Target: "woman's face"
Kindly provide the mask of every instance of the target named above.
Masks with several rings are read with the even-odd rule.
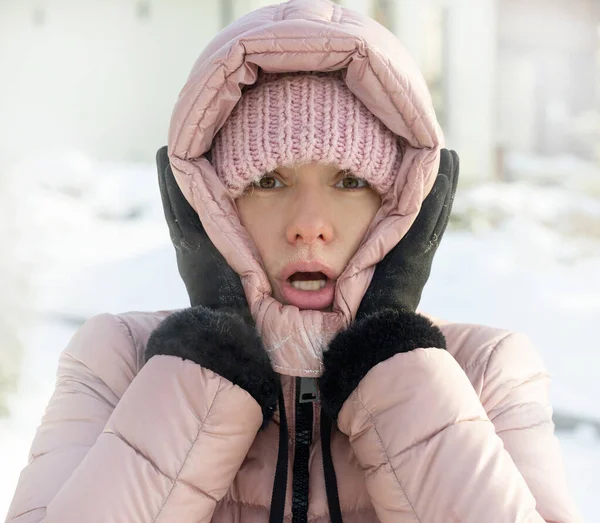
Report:
[[[250,185],[236,201],[241,222],[253,240],[259,252],[272,288],[274,298],[283,304],[295,305],[301,309],[330,310],[333,300],[335,283],[356,251],[381,203],[381,198],[364,180],[355,176],[350,171],[341,171],[333,165],[311,163],[291,168],[278,168],[266,174],[258,181]]]

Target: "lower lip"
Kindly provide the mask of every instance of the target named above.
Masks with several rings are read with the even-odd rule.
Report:
[[[335,287],[335,281],[328,279],[326,285],[322,289],[315,291],[305,291],[294,288],[287,279],[283,285],[282,294],[283,298],[288,304],[293,305],[301,309],[306,309],[317,310],[324,309],[330,306],[333,302]]]

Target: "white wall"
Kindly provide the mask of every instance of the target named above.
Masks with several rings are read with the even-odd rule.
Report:
[[[535,65],[531,56],[526,53],[519,55],[514,52],[499,50],[498,69],[503,73],[498,75],[498,102],[497,106],[498,136],[498,144],[505,150],[528,153],[534,153],[537,141],[536,130],[536,122],[538,106],[536,102],[536,95],[537,83]]]
[[[441,51],[444,55],[444,69],[443,74],[446,121],[444,127],[448,147],[456,150],[461,158],[461,179],[466,179],[494,177],[496,170],[495,150],[496,146],[495,130],[496,126],[496,52],[497,46],[495,0],[397,0],[395,8],[395,32],[421,67],[428,41],[424,27],[425,19],[424,12],[428,5],[446,6],[446,38]]]
[[[148,18],[137,18],[138,0],[45,0],[6,0],[0,3],[0,158],[7,163],[44,148],[77,148],[100,158],[152,161],[157,148],[166,143],[169,118],[174,104],[194,61],[205,45],[221,27],[219,3],[197,0],[151,0]],[[37,26],[33,21],[36,6],[41,6],[45,15],[43,24]]]
[[[449,48],[447,71],[448,136],[450,146],[456,149],[461,157],[461,175],[466,178],[487,178],[496,176],[496,85],[497,49],[495,0],[453,0],[449,10],[449,28],[451,37]]]

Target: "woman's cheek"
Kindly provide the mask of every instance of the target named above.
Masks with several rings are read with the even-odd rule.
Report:
[[[278,220],[266,219],[260,215],[253,218],[245,227],[253,241],[261,257],[263,263],[268,272],[270,267],[273,267],[278,252],[281,252],[281,246],[277,247],[277,235],[273,225]],[[274,275],[268,274],[270,279]]]

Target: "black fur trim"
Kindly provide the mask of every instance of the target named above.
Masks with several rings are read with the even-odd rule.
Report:
[[[261,406],[263,414],[263,428],[270,421],[276,408],[280,384],[278,375],[273,369],[259,336],[253,325],[247,322],[238,314],[221,310],[217,311],[201,306],[197,306],[174,313],[164,320],[151,335],[148,341],[145,354],[145,362],[155,355],[171,355],[195,362],[205,368],[211,370],[247,391]]]
[[[441,331],[426,318],[413,312],[393,309],[385,309],[365,317],[351,325],[348,329],[337,334],[324,354],[324,373],[319,379],[322,408],[335,420],[343,404],[371,368],[399,353],[405,353],[417,348],[446,348],[446,341]]]

